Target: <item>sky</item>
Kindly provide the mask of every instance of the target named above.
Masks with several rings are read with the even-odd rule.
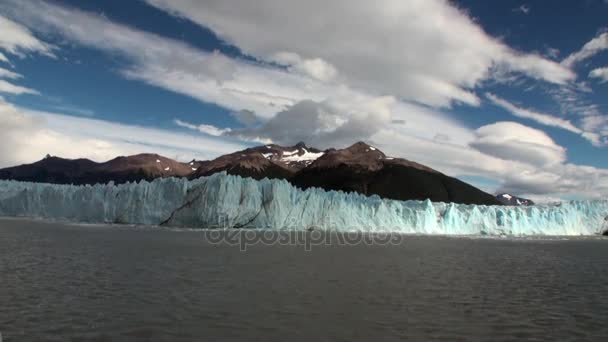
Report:
[[[415,160],[493,193],[508,192],[541,201],[605,198],[608,192],[608,0],[559,1],[387,0],[372,1],[220,0],[0,0],[0,167],[35,162],[47,154],[104,161],[119,155],[153,152],[183,161],[208,159],[251,146],[269,143],[291,145],[301,141],[318,148],[345,147],[362,139],[390,155]]]

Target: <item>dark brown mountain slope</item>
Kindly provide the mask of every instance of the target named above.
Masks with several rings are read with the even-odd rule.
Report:
[[[106,183],[110,181],[120,183],[174,176],[196,178],[224,171],[230,174],[258,179],[267,178],[287,179],[296,186],[302,188],[318,187],[327,190],[339,190],[379,196],[399,200],[426,200],[474,204],[501,204],[495,197],[457,179],[445,175],[424,165],[400,158],[388,157],[375,147],[360,142],[344,149],[329,149],[323,152],[309,147],[302,143],[289,147],[274,145],[259,146],[222,156],[211,161],[193,161],[189,163],[182,163],[154,154],[143,154],[127,157],[119,157],[104,163],[96,163],[86,159],[70,160],[53,157],[48,157],[36,163],[0,170],[0,179],[67,184],[85,184]]]
[[[308,148],[303,142],[291,147],[283,147],[275,144],[255,147],[222,156],[214,160],[202,164],[197,171],[192,174],[190,178],[196,178],[213,174],[218,172],[225,171],[230,174],[257,179],[267,178],[288,179],[298,172],[306,167],[324,153],[313,148]]]
[[[0,179],[9,179],[21,181],[63,184],[85,184],[106,183],[112,181],[116,183],[122,183],[131,181],[150,180],[161,177],[169,177],[173,176],[184,177],[193,172],[191,166],[154,154],[141,154],[127,157],[119,157],[103,163],[98,163],[85,159],[72,160],[49,156],[37,162],[4,169],[0,170]]]
[[[400,158],[391,158],[372,146],[359,142],[345,149],[339,150],[329,150],[321,157],[290,179],[291,183],[302,188],[317,187],[329,190],[340,190],[350,192],[356,192],[368,195],[376,194],[381,197],[402,200],[425,200],[471,204],[478,204],[495,205],[500,203],[495,197],[457,179],[450,177],[423,165]]]

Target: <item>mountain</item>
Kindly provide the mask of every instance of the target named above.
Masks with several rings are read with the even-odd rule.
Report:
[[[0,170],[0,179],[11,179],[24,181],[69,184],[91,184],[111,182],[120,183],[174,176],[195,179],[224,171],[229,174],[258,179],[284,179],[302,189],[316,187],[328,190],[339,190],[399,200],[430,200],[436,202],[451,202],[469,204],[498,205],[503,204],[493,196],[455,178],[450,177],[421,164],[401,158],[388,157],[380,150],[363,142],[359,142],[345,149],[330,149],[323,151],[309,147],[302,143],[286,147],[272,144],[254,147],[221,156],[213,160],[182,163],[154,154],[143,154],[127,157],[119,157],[104,163],[96,163],[86,159],[70,160],[50,156],[36,163]]]
[[[131,181],[150,180],[162,177],[184,177],[192,173],[192,169],[189,165],[180,163],[156,154],[140,154],[126,157],[119,157],[103,163],[97,163],[87,159],[65,159],[47,155],[47,157],[35,163],[8,168],[0,170],[0,179],[9,179],[21,181],[64,184],[85,184],[106,183],[112,181],[116,183],[123,183]]]
[[[518,206],[531,206],[535,204],[532,200],[522,198],[506,193],[501,193],[503,194],[498,194],[496,197],[501,203],[505,205]]]
[[[445,175],[426,166],[405,159],[388,157],[378,149],[362,142],[359,142],[347,148],[338,150],[332,149],[326,151],[324,155],[290,179],[291,183],[301,188],[320,187],[327,190],[353,191],[367,195],[375,194],[385,198],[400,200],[422,200],[429,199],[435,202],[452,202],[468,204],[483,204],[490,205],[501,204],[493,196],[457,179]]]
[[[307,147],[303,142],[290,147],[284,147],[272,144],[268,145],[255,147],[222,156],[214,160],[203,163],[189,178],[197,178],[210,175],[218,172],[225,171],[230,174],[257,179],[267,178],[288,179],[311,164],[324,153],[319,150]]]

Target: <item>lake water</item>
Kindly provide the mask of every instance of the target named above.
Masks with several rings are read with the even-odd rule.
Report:
[[[256,243],[243,251],[238,245],[212,243],[206,233],[129,227],[84,226],[17,220],[0,219],[0,331],[4,341],[321,341],[484,340],[492,341],[531,340],[606,340],[608,336],[608,240],[602,238],[526,240],[426,237],[403,237],[398,243],[384,244],[359,243],[306,246],[302,244]]]

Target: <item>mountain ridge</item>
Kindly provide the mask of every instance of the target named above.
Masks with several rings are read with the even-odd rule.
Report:
[[[331,148],[324,151],[308,146],[303,142],[287,147],[274,144],[258,146],[220,156],[212,160],[183,163],[155,154],[142,154],[118,157],[103,163],[98,163],[85,159],[65,159],[49,156],[41,161],[0,170],[0,179],[8,179],[34,182],[68,184],[122,183],[166,177],[186,177],[193,179],[224,171],[230,174],[257,179],[284,179],[303,189],[314,187],[326,190],[336,190],[359,193],[370,196],[375,195],[385,198],[399,200],[430,200],[436,202],[451,202],[467,204],[501,205],[499,199],[471,185],[426,166],[406,159],[389,157],[377,148],[361,141],[342,149]]]

